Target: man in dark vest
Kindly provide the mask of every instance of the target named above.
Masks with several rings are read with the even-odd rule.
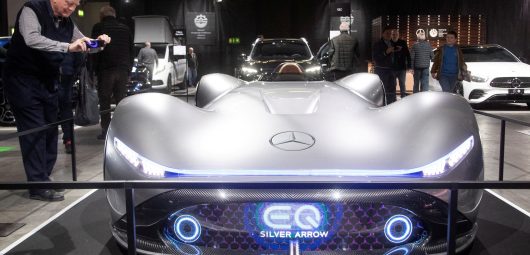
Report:
[[[79,4],[79,0],[33,0],[25,3],[17,15],[15,29],[7,55],[6,64],[4,72],[5,92],[15,115],[17,128],[19,132],[41,127],[51,123],[56,122],[58,114],[58,99],[59,69],[65,54],[69,52],[82,52],[87,50],[85,42],[90,39],[85,37],[77,28],[69,17]],[[28,181],[49,181],[57,156],[58,128],[56,127],[19,137],[24,167]],[[65,199],[60,190],[40,189],[30,189],[30,198],[47,201],[58,201]],[[110,37],[101,34],[98,39],[110,43]]]
[[[330,48],[327,54],[331,57],[330,66],[331,77],[332,81],[340,79],[353,73],[356,71],[358,64],[360,55],[358,45],[358,41],[350,36],[348,33],[349,29],[349,24],[346,22],[342,22],[339,27],[341,34],[331,39]]]

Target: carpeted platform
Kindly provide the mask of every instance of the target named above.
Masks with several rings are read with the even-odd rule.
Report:
[[[106,254],[123,254],[112,238],[109,228],[109,213],[105,198],[104,192],[99,190],[13,249],[6,254],[22,255],[37,254],[48,254],[52,255],[63,254]],[[516,255],[530,254],[530,218],[515,209],[487,192],[484,192],[484,196],[479,217],[479,230],[477,238],[469,254],[473,255],[508,254]]]

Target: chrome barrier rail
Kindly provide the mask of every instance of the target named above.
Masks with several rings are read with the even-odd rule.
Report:
[[[126,194],[127,233],[128,243],[128,254],[136,254],[136,223],[134,205],[134,193],[135,189],[287,189],[387,189],[446,189],[450,191],[447,227],[447,254],[451,255],[456,254],[456,218],[458,199],[458,191],[462,189],[526,189],[530,190],[530,182],[526,181],[508,181],[454,182],[249,182],[245,183],[237,182],[201,182],[190,180],[185,180],[169,181],[166,180],[162,181],[114,181],[92,182],[64,182],[0,183],[0,190],[12,190],[33,188],[38,189],[124,189]]]
[[[506,122],[514,123],[520,125],[528,127],[530,127],[530,123],[529,123],[511,118],[496,115],[476,110],[474,110],[475,113],[481,115],[496,119],[501,120],[501,127],[500,138],[499,147],[500,145],[499,152],[499,175],[498,180],[501,181],[504,179],[504,166],[505,148],[506,126]]]

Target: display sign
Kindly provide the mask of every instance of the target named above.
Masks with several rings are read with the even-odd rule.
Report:
[[[378,41],[381,37],[382,29],[387,26],[395,27],[399,30],[401,38],[407,41],[409,48],[417,39],[417,34],[424,33],[427,39],[431,44],[435,48],[445,44],[445,36],[448,31],[454,30],[458,34],[457,43],[463,45],[474,45],[486,43],[486,20],[483,15],[390,15],[377,18],[372,21],[372,42]]]
[[[193,45],[215,45],[217,36],[216,31],[216,20],[214,12],[187,12],[185,17],[186,21],[186,27],[187,43]]]
[[[330,15],[333,16],[349,16],[351,10],[349,1],[345,3],[331,3],[330,8]]]

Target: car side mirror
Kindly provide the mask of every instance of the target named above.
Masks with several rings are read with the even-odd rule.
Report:
[[[176,45],[174,46],[173,47],[173,54],[172,58],[175,60],[184,59],[186,58],[186,46]]]

